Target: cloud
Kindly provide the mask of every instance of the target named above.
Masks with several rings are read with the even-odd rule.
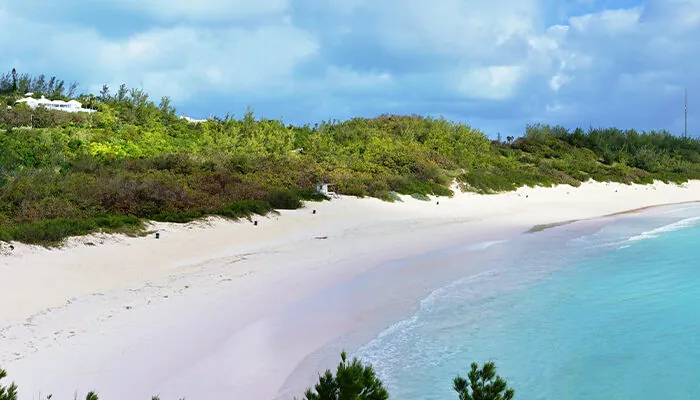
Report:
[[[576,30],[584,34],[600,34],[613,35],[621,33],[634,31],[637,27],[643,10],[640,6],[630,9],[606,10],[602,12],[588,14],[570,18],[569,25]]]
[[[327,69],[324,83],[321,89],[332,88],[335,90],[339,90],[354,92],[365,92],[370,91],[375,92],[382,87],[386,88],[394,83],[391,73],[375,71],[359,72],[347,67],[344,68],[335,66],[332,66]]]
[[[118,84],[124,82],[131,86],[142,86],[155,97],[170,95],[177,100],[184,100],[197,94],[238,92],[256,95],[261,91],[283,92],[290,84],[294,70],[299,64],[314,56],[318,48],[315,38],[288,22],[283,21],[270,24],[260,24],[250,28],[181,26],[154,28],[123,38],[109,38],[90,28],[57,26],[28,20],[0,10],[0,25],[16,34],[11,40],[0,40],[0,51],[18,55],[19,59],[1,66],[6,69],[14,67],[30,72],[39,73],[48,70],[48,74],[73,75],[93,90],[103,83]]]
[[[295,66],[312,56],[318,51],[314,38],[289,24],[279,24],[246,29],[230,28],[209,30],[201,28],[175,28],[149,31],[121,41],[106,41],[102,43],[97,64],[111,73],[113,77],[124,79],[139,77],[148,88],[158,88],[162,82],[171,80],[179,87],[178,97],[199,92],[218,92],[235,91],[251,93],[268,90],[280,90],[290,82]]]
[[[611,9],[604,0],[441,0],[430,5],[418,0],[351,0],[167,1],[129,0],[100,2],[95,18],[82,22],[73,17],[77,8],[97,10],[97,4],[66,0],[74,8],[53,7],[50,14],[32,11],[38,1],[12,2],[0,0],[0,25],[13,35],[0,35],[0,67],[55,74],[84,82],[84,88],[98,88],[103,82],[141,86],[155,97],[168,94],[175,98],[179,109],[205,114],[244,110],[248,103],[272,118],[283,114],[295,122],[307,122],[334,117],[370,116],[386,112],[431,114],[478,122],[485,129],[509,134],[518,133],[527,122],[538,121],[576,126],[607,125],[678,130],[683,88],[688,86],[693,116],[693,98],[700,90],[700,74],[695,67],[700,49],[700,0],[624,0]]]
[[[280,14],[288,10],[290,6],[289,0],[164,0],[112,0],[115,5],[136,12],[145,12],[161,20],[196,20],[203,21],[208,20],[229,21],[233,19],[241,19],[265,16],[273,14]]]
[[[474,68],[467,71],[459,78],[458,90],[467,97],[472,98],[490,100],[499,100],[511,98],[516,90],[522,75],[522,67],[518,66],[492,66]]]
[[[356,1],[353,12],[362,16],[362,29],[370,30],[388,51],[413,52],[461,60],[475,60],[488,63],[490,59],[501,58],[507,54],[502,50],[517,50],[517,46],[510,46],[532,31],[540,15],[538,0],[497,0],[486,2],[475,0],[443,0],[436,6],[427,7],[425,1],[415,0],[403,0],[405,1],[363,2]]]

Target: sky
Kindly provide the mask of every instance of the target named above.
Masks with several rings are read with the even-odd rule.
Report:
[[[569,128],[611,126],[641,130],[666,129],[675,134],[684,133],[684,89],[688,89],[688,134],[700,133],[700,9],[700,0],[268,0],[61,0],[0,0],[0,72],[16,68],[20,73],[45,74],[80,83],[79,91],[97,93],[105,82],[115,89],[122,83],[144,89],[156,100],[170,95],[179,113],[197,118],[230,113],[240,118],[249,105],[257,115],[297,124],[389,114],[422,114],[466,123],[492,136],[521,135],[528,123],[560,124]]]

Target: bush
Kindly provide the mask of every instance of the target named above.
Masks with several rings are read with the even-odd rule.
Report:
[[[453,387],[459,396],[459,400],[512,400],[514,397],[514,390],[509,388],[506,381],[496,374],[496,368],[494,362],[486,362],[481,369],[476,363],[471,363],[471,369],[468,375],[469,382],[460,376],[456,377],[453,382]]]
[[[84,219],[66,219],[62,218],[30,222],[22,222],[12,225],[0,227],[0,241],[17,241],[30,244],[49,245],[60,244],[65,237],[85,235],[99,231],[110,233],[120,233],[139,234],[143,228],[143,224],[141,220],[135,217],[110,215]]]
[[[319,381],[314,388],[306,391],[304,400],[386,400],[390,397],[382,383],[377,377],[371,365],[364,366],[356,357],[352,361],[348,361],[346,353],[342,351],[341,356],[341,361],[338,365],[335,375],[329,370],[319,377]]]
[[[271,206],[276,209],[286,209],[291,210],[300,208],[304,205],[302,205],[301,197],[295,192],[289,189],[277,189],[269,194],[268,201]]]
[[[46,110],[32,110],[25,104],[0,109],[0,212],[6,237],[11,224],[14,236],[37,242],[57,239],[57,235],[88,231],[96,227],[47,225],[51,235],[23,224],[52,220],[89,221],[101,215],[132,216],[170,222],[187,222],[210,214],[237,218],[261,211],[301,208],[302,200],[327,200],[310,189],[318,182],[331,182],[337,194],[393,199],[392,191],[425,199],[425,195],[451,196],[450,184],[456,179],[462,189],[486,194],[514,190],[523,186],[569,184],[575,187],[588,180],[647,183],[657,179],[673,183],[700,178],[700,140],[675,137],[664,131],[639,133],[612,128],[568,131],[561,127],[538,124],[527,126],[524,137],[505,143],[490,142],[482,132],[460,123],[427,117],[386,115],[294,127],[275,120],[256,119],[250,111],[241,119],[215,118],[203,124],[192,124],[174,117],[170,108],[160,108],[138,89],[130,95],[101,100],[87,95],[81,101],[98,112],[88,115]],[[13,103],[20,93],[0,93],[1,101]],[[28,127],[34,114],[35,130]],[[241,202],[265,202],[253,205]],[[32,240],[27,235],[40,235]]]
[[[430,201],[430,199],[427,195],[419,193],[414,193],[410,195],[413,198],[422,201]]]

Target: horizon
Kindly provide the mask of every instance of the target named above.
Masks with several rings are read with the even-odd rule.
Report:
[[[365,0],[316,4],[310,0],[208,1],[108,1],[92,4],[70,0],[58,4],[28,0],[21,3],[0,0],[0,23],[14,33],[12,40],[0,40],[0,52],[10,56],[0,59],[0,71],[50,75],[80,83],[79,92],[97,93],[105,82],[114,91],[121,83],[145,89],[156,103],[161,96],[170,96],[179,114],[194,118],[231,114],[241,118],[249,105],[257,116],[297,124],[391,114],[417,114],[466,123],[493,137],[523,134],[529,122],[569,127],[610,126],[641,131],[666,130],[678,136],[684,133],[684,90],[688,91],[688,135],[696,137],[693,98],[698,88],[692,57],[700,38],[700,2],[650,0],[616,2],[616,8],[602,0],[574,0],[556,3],[550,0],[501,0],[490,2],[443,0],[429,8],[416,1],[385,1],[375,6]]]

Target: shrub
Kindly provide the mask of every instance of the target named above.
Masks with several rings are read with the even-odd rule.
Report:
[[[427,195],[419,193],[412,193],[411,196],[413,198],[422,201],[430,201],[430,199]]]
[[[0,400],[17,400],[18,396],[18,392],[17,387],[13,382],[9,386],[5,386],[0,382],[0,396]],[[0,381],[6,377],[7,375],[6,370],[0,369]]]
[[[31,244],[50,245],[59,244],[65,237],[84,235],[98,231],[103,231],[109,233],[120,233],[139,234],[143,228],[143,222],[135,217],[110,215],[83,219],[68,219],[62,218],[29,222],[22,222],[12,225],[0,227],[0,241],[17,241]]]
[[[287,209],[291,210],[301,208],[302,204],[301,197],[295,192],[289,189],[279,189],[270,193],[268,197],[268,201],[271,206],[276,209]]]
[[[364,365],[355,357],[352,361],[348,361],[346,353],[342,351],[341,356],[341,361],[338,365],[335,375],[329,370],[319,377],[319,382],[311,389],[307,390],[305,394],[304,400],[386,400],[390,397],[381,381],[377,378],[374,370],[371,365]]]
[[[477,363],[472,363],[470,371],[468,375],[469,381],[458,375],[453,382],[453,387],[459,396],[459,400],[512,400],[514,397],[514,390],[509,388],[506,381],[496,374],[496,368],[494,362],[486,362],[481,369]]]

